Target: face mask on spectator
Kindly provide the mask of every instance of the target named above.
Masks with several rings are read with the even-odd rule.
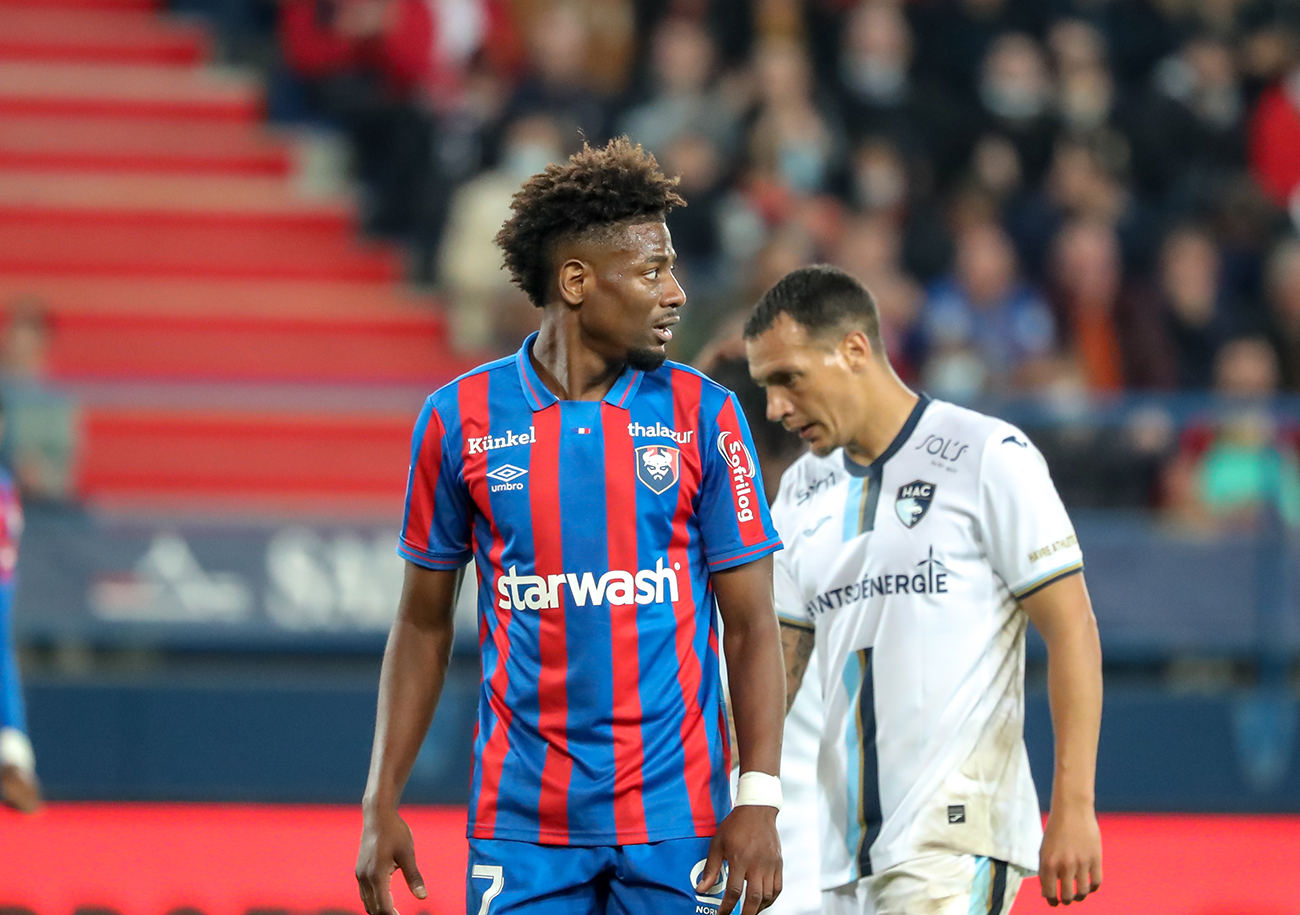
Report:
[[[1014,121],[1029,120],[1041,114],[1047,106],[1047,94],[1044,87],[1024,82],[986,78],[980,85],[980,97],[985,107],[993,114]]]
[[[826,156],[819,144],[799,141],[790,141],[782,144],[779,154],[779,170],[782,178],[794,190],[801,193],[815,193],[821,190],[824,183],[826,167]]]
[[[876,56],[860,56],[846,59],[842,68],[842,76],[846,84],[862,96],[881,104],[895,104],[902,101],[906,93],[907,77],[904,61]]]

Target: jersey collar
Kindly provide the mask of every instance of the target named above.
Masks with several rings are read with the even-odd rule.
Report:
[[[558,397],[543,384],[532,363],[530,353],[539,332],[534,332],[528,336],[516,354],[516,362],[524,395],[534,413],[543,410],[559,401]],[[627,365],[604,398],[603,402],[627,410],[645,373]]]
[[[851,459],[845,449],[842,456],[846,471],[853,476],[865,476],[879,469],[898,451],[914,432],[924,411],[931,401],[927,394],[921,393],[916,404],[901,429],[886,449],[870,465],[863,465]]]

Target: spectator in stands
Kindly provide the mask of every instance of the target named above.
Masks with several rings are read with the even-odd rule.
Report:
[[[971,89],[978,84],[980,68],[991,45],[1004,33],[1020,30],[1032,33],[1040,33],[1038,3],[1013,0],[938,0],[932,3],[909,5],[913,26],[921,39],[917,44],[919,70],[937,80],[946,90],[964,101],[971,101]]]
[[[949,265],[952,253],[951,239],[937,208],[916,189],[924,177],[924,163],[909,162],[903,149],[886,135],[867,136],[853,151],[849,165],[849,200],[860,211],[888,219],[902,236],[901,262],[907,271],[924,281],[932,280]]]
[[[608,63],[602,59],[620,60],[625,67],[629,50],[598,42],[593,24],[594,9],[582,4],[561,1],[536,3],[522,22],[530,52],[530,67],[513,93],[506,110],[507,122],[529,114],[544,114],[561,125],[567,143],[582,138],[595,145],[606,140],[611,116],[609,87],[601,87],[595,73],[597,62]]]
[[[421,0],[283,0],[280,34],[287,63],[304,83],[310,107],[315,113],[339,125],[349,138],[358,177],[367,191],[363,222],[369,232],[404,236],[413,230],[428,171],[433,126],[423,96],[430,83],[439,78],[431,5]]]
[[[798,196],[812,196],[827,190],[843,156],[843,136],[832,108],[819,98],[806,50],[789,38],[767,39],[756,53],[755,69],[759,91],[759,98],[751,134],[750,156],[758,174]]]
[[[930,82],[918,81],[913,75],[914,41],[912,30],[899,4],[863,0],[850,10],[840,32],[839,65],[833,82],[848,135],[855,143],[869,137],[885,137],[898,146],[918,169],[951,175],[960,166],[958,137],[954,136],[954,125],[960,123],[948,97]]]
[[[1300,184],[1300,60],[1281,79],[1265,91],[1259,101],[1251,121],[1249,142],[1252,174],[1276,204],[1285,208],[1291,204],[1295,190]]]
[[[1271,255],[1267,267],[1266,292],[1270,310],[1270,336],[1278,355],[1283,384],[1289,392],[1300,393],[1300,239],[1289,237],[1278,244]]]
[[[1267,340],[1259,337],[1242,337],[1226,343],[1218,352],[1214,367],[1215,390],[1223,399],[1214,421],[1189,427],[1184,436],[1179,454],[1168,470],[1166,483],[1171,514],[1177,521],[1196,530],[1251,529],[1261,523],[1261,512],[1270,507],[1279,512],[1288,526],[1300,527],[1300,457],[1297,453],[1295,430],[1280,426],[1268,409],[1268,401],[1278,390],[1279,372],[1276,354]]]
[[[1232,49],[1225,41],[1207,34],[1191,38],[1174,54],[1162,60],[1154,72],[1154,88],[1130,133],[1142,173],[1156,181],[1152,190],[1167,197],[1170,204],[1185,209],[1206,205],[1230,173],[1245,166],[1244,120],[1245,102]]]
[[[721,227],[718,218],[718,211],[727,192],[727,158],[709,130],[678,133],[667,142],[660,157],[666,173],[680,178],[679,190],[690,202],[689,206],[677,208],[668,215],[667,222],[678,256],[679,271],[683,273],[698,302],[708,300],[725,281],[719,268],[722,251]]]
[[[830,262],[844,270],[866,285],[876,299],[880,316],[880,332],[892,365],[902,378],[908,380],[916,374],[910,359],[909,343],[920,310],[922,291],[917,282],[901,269],[902,241],[895,225],[887,216],[876,214],[855,216],[847,220],[839,239],[830,256]]]
[[[969,148],[973,149],[983,138],[996,137],[1009,142],[1016,152],[1020,174],[1029,182],[1037,183],[1045,173],[1051,158],[1058,122],[1052,106],[1054,87],[1041,46],[1030,35],[1011,33],[998,37],[990,47],[982,67],[979,85],[980,115],[974,126],[976,141]]]
[[[651,51],[651,95],[623,116],[617,129],[659,156],[671,142],[684,134],[706,138],[726,160],[735,155],[739,142],[739,115],[715,83],[716,50],[712,39],[701,23],[681,16],[669,16],[658,25],[653,36]]]
[[[1096,220],[1078,219],[1067,224],[1056,237],[1051,275],[1051,295],[1057,321],[1081,372],[1086,389],[1093,392],[1115,393],[1123,386],[1125,356],[1117,333],[1116,316],[1123,285],[1123,274],[1118,240],[1114,231],[1108,224]],[[1130,359],[1141,359],[1143,354],[1131,353]]]
[[[75,495],[74,473],[78,441],[76,408],[67,395],[50,384],[47,379],[50,321],[44,301],[26,296],[10,303],[2,316],[5,322],[3,342],[0,348],[0,400],[4,404],[7,432],[0,444],[0,463],[11,469],[24,500],[30,502],[65,502]]]
[[[1234,329],[1231,312],[1224,298],[1221,282],[1221,255],[1215,239],[1204,227],[1188,224],[1171,229],[1163,242],[1156,286],[1135,298],[1125,329],[1134,351],[1144,356],[1132,364],[1131,383],[1138,387],[1193,390],[1209,390],[1218,349]]]
[[[446,233],[441,246],[441,264],[438,272],[451,307],[453,341],[458,348],[472,350],[490,346],[505,350],[512,334],[504,328],[517,323],[505,319],[519,299],[501,260],[500,251],[494,241],[496,233],[510,215],[510,202],[524,180],[566,157],[571,148],[564,141],[561,125],[546,115],[534,115],[517,120],[507,128],[499,166],[461,185],[453,196]],[[521,304],[528,309],[530,331],[535,328],[535,309],[525,301]]]
[[[1052,315],[1042,298],[1019,278],[1015,252],[1005,232],[993,221],[971,223],[958,233],[954,272],[929,287],[920,325],[922,378],[927,389],[946,399],[968,402],[980,395],[1017,389],[1020,372],[1033,360],[1049,356],[1056,346],[1056,330]]]
[[[9,473],[0,468],[0,801],[25,813],[35,812],[42,804],[39,782],[36,777],[34,752],[29,738],[18,663],[13,641],[12,620],[14,580],[23,525],[21,505],[15,485]],[[0,439],[4,436],[4,415],[0,413]]]

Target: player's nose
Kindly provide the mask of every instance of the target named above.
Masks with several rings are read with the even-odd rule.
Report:
[[[766,416],[769,421],[776,422],[781,422],[791,413],[791,406],[788,399],[780,392],[774,388],[769,387],[766,392]]]
[[[684,289],[675,274],[669,272],[669,282],[664,285],[664,297],[661,304],[668,307],[680,308],[685,304],[686,296]]]

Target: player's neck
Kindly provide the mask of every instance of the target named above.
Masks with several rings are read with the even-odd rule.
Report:
[[[918,395],[905,386],[890,367],[885,366],[874,370],[866,385],[865,408],[862,412],[862,418],[850,441],[845,447],[846,454],[856,463],[869,465],[888,449],[902,430],[919,399]]]
[[[566,322],[545,320],[529,354],[533,366],[543,384],[561,400],[584,401],[599,401],[608,393],[626,366],[626,360],[609,360],[582,344],[578,328]]]

